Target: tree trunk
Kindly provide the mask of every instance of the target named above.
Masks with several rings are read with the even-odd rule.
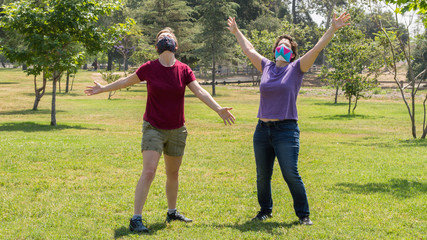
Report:
[[[334,104],[337,104],[338,93],[339,91],[339,86],[337,86],[336,89],[335,97],[334,102]]]
[[[348,115],[350,115],[351,107],[351,101],[352,97],[350,94],[349,98],[349,102],[348,111]]]
[[[112,70],[113,58],[113,51],[111,50],[109,50],[108,53],[107,67],[107,71],[111,71]]]
[[[215,54],[215,50],[213,51],[212,60],[212,96],[216,96],[215,87],[215,75],[216,69]]]
[[[67,71],[66,84],[65,94],[66,93],[70,92],[69,91],[69,87],[70,73],[71,72]]]
[[[295,24],[297,23],[296,10],[296,0],[292,0],[292,23]]]
[[[53,85],[52,96],[51,113],[51,121],[50,125],[52,126],[56,126],[57,125],[56,122],[56,86],[59,78],[61,74],[57,72],[56,71],[53,75]]]
[[[127,73],[128,65],[127,58],[124,54],[123,58],[124,58],[123,62],[124,76],[127,77]]]
[[[356,97],[355,104],[352,110],[353,115],[355,111],[355,109],[356,109],[359,97],[358,93],[355,97]]]
[[[74,71],[72,82],[71,80],[71,84],[70,91],[74,90],[73,89],[73,86],[76,74],[77,74],[77,70],[75,73]]]
[[[426,96],[423,102],[424,115],[423,126],[423,133],[421,137],[421,139],[425,139],[427,134],[426,118],[427,112],[426,114],[426,109],[427,93]]]
[[[35,101],[33,105],[33,109],[34,111],[38,109],[38,105],[45,92],[47,80],[46,79],[44,71],[43,73],[43,84],[41,88],[37,88],[37,82],[36,80],[37,76],[34,76],[34,81],[35,97]]]

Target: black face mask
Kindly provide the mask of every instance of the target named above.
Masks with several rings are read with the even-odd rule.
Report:
[[[164,38],[157,42],[159,43],[156,44],[157,48],[157,52],[160,54],[164,52],[165,51],[170,51],[174,53],[176,52],[176,43],[173,39],[166,36]]]

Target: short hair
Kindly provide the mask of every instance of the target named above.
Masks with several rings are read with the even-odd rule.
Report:
[[[172,37],[176,43],[177,47],[178,46],[178,42],[176,37],[172,28],[168,27],[165,27],[165,28],[158,32],[158,34],[156,36],[156,43],[158,40],[159,36],[163,33],[169,33],[173,36]]]
[[[273,55],[275,52],[275,50],[278,46],[279,42],[283,39],[288,39],[291,45],[291,49],[294,55],[290,62],[293,62],[298,54],[298,46],[297,42],[293,40],[293,38],[289,35],[286,34],[279,36],[277,39],[273,49]]]

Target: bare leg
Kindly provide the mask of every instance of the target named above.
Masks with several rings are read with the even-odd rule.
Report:
[[[144,205],[147,198],[148,194],[151,184],[154,179],[159,161],[161,154],[155,151],[148,150],[142,152],[143,158],[143,170],[135,190],[134,210],[134,214],[141,214]]]
[[[175,209],[176,207],[177,198],[178,192],[178,182],[179,171],[182,161],[182,156],[177,157],[175,156],[169,156],[165,154],[164,156],[165,162],[167,180],[166,181],[166,193],[168,204],[168,208],[171,209]]]

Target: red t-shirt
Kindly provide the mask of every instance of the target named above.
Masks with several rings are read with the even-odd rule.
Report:
[[[161,129],[174,129],[182,127],[185,121],[184,114],[184,98],[186,85],[197,79],[189,66],[177,60],[172,67],[165,67],[158,60],[149,61],[142,65],[136,72],[137,75],[141,81],[147,81],[147,97],[146,110],[144,116],[144,120],[148,122],[155,127]]]

